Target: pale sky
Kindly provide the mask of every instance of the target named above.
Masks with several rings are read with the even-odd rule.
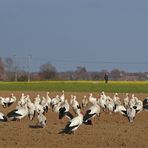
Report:
[[[58,71],[62,71],[75,70],[77,66],[85,66],[87,70],[94,71],[98,71],[105,69],[109,71],[115,68],[122,70],[133,72],[141,72],[148,71],[148,0],[0,0],[0,57],[11,57],[15,54],[18,59],[18,66],[26,66],[25,56],[32,55],[31,66],[32,71],[38,70],[40,65],[49,61],[56,67]]]

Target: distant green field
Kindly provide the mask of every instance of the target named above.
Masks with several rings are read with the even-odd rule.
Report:
[[[0,82],[0,91],[61,91],[63,90],[71,92],[98,92],[102,91],[109,92],[116,92],[123,93],[127,92],[132,93],[134,92],[139,93],[148,93],[148,82],[130,81],[111,81],[107,84],[104,83],[104,81],[40,81],[36,82]]]

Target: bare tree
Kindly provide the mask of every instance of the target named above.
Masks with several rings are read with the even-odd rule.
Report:
[[[90,79],[89,73],[87,72],[86,68],[82,66],[78,66],[75,72],[76,78],[76,79],[81,80],[86,80]]]
[[[113,81],[114,80],[124,80],[126,76],[126,72],[118,69],[113,69],[110,73],[110,75]]]
[[[9,58],[6,58],[4,62],[5,66],[5,68],[7,80],[11,81],[14,80],[15,69],[14,64],[14,60],[12,58],[8,57]]]
[[[5,67],[1,57],[0,58],[0,79],[1,81],[5,79]]]
[[[100,73],[98,72],[91,72],[91,79],[94,80],[101,80]]]
[[[55,67],[49,62],[46,63],[42,65],[41,64],[40,70],[40,74],[41,78],[47,80],[55,78],[55,77],[57,73],[57,71]]]
[[[14,69],[14,60],[11,58],[9,57],[5,59],[5,67],[6,71],[12,72]]]

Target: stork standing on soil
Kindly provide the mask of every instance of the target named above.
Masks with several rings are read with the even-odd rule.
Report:
[[[11,120],[20,120],[26,116],[28,115],[28,108],[26,103],[22,108],[12,110],[12,111],[7,114],[7,117]]]
[[[71,95],[71,99],[70,103],[73,110],[75,114],[77,114],[77,110],[80,110],[81,108],[79,103],[76,99],[76,96]]]
[[[148,98],[147,98],[143,100],[143,109],[146,111],[148,111]]]
[[[67,134],[71,134],[75,132],[83,122],[83,115],[80,110],[78,112],[77,110],[78,116],[74,117],[72,120],[70,120],[63,130],[60,132],[58,133],[60,134],[64,133]]]
[[[134,107],[129,107],[127,110],[127,116],[129,120],[129,122],[133,122],[134,119],[136,114],[136,109],[135,111]]]
[[[95,103],[97,99],[94,97],[93,97],[92,93],[90,93],[89,98],[89,102],[93,104]]]
[[[87,106],[88,102],[88,100],[86,96],[84,96],[84,98],[82,100],[82,108],[85,108]]]
[[[93,124],[91,120],[92,119],[97,115],[98,117],[100,114],[100,107],[97,103],[96,101],[94,104],[94,105],[91,106],[86,112],[83,119],[83,123],[86,124],[91,124],[92,125]]]
[[[4,122],[8,121],[6,116],[2,113],[0,111],[0,121]]]
[[[5,107],[9,107],[11,105],[15,102],[16,102],[16,98],[13,93],[12,93],[10,97],[7,97],[3,98],[5,97],[0,97],[0,103],[5,109]]]
[[[41,127],[42,128],[46,127],[46,116],[41,113],[43,112],[39,112],[37,117],[38,121],[37,125]]]
[[[69,111],[70,107],[69,106],[68,100],[66,99],[63,105],[62,104],[59,110],[59,119],[61,119],[65,116],[69,118],[70,119],[74,118],[73,117],[73,116]]]

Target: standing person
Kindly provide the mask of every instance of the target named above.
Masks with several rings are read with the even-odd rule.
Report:
[[[105,72],[104,78],[106,85],[108,82],[108,76]]]

